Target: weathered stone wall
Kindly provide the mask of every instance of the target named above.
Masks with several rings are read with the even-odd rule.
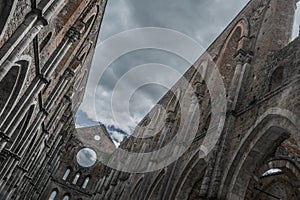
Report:
[[[265,197],[264,189],[271,192],[274,188],[260,185],[263,172],[274,165],[269,163],[275,159],[287,159],[288,155],[293,158],[286,166],[279,166],[283,170],[292,164],[298,166],[299,158],[297,154],[300,140],[297,136],[299,132],[299,81],[299,38],[289,44],[291,35],[295,5],[295,0],[284,1],[274,0],[269,1],[253,0],[246,6],[207,50],[212,58],[213,62],[204,55],[183,75],[195,89],[195,93],[200,106],[200,122],[196,136],[188,151],[175,162],[161,170],[149,173],[139,174],[131,174],[125,182],[119,178],[120,172],[111,170],[101,180],[100,190],[94,199],[232,199],[257,199],[261,196]],[[199,158],[199,147],[202,143],[205,135],[211,132],[207,128],[211,118],[211,99],[207,86],[199,75],[195,75],[195,67],[201,70],[208,77],[210,72],[206,70],[212,63],[216,63],[225,83],[227,98],[227,109],[225,125],[220,138],[215,147],[204,159]],[[182,78],[158,103],[166,109],[167,114],[158,119],[164,121],[164,127],[170,127],[167,132],[160,131],[155,136],[145,139],[131,137],[122,142],[121,147],[132,152],[148,152],[156,150],[167,144],[176,135],[182,115],[174,93],[178,91],[182,94],[186,93],[187,87]],[[291,177],[297,172],[294,167],[292,172],[286,174],[285,180],[291,180],[290,184],[280,184],[275,181],[281,180],[274,178],[273,182],[281,187],[281,198],[286,199],[299,197],[298,192],[285,196],[296,187]],[[157,112],[158,107],[154,107],[150,112],[141,122],[141,126],[149,124],[149,116]],[[142,128],[137,128],[133,134],[140,135]],[[140,165],[138,159],[133,165]],[[177,95],[177,99],[183,97]]]
[[[77,129],[72,136],[64,146],[63,154],[61,158],[58,166],[56,166],[51,179],[47,184],[40,198],[41,199],[48,199],[53,191],[57,191],[57,196],[55,197],[62,200],[65,195],[69,195],[70,198],[84,199],[89,200],[96,192],[99,184],[99,180],[103,177],[104,168],[105,168],[99,160],[93,165],[90,167],[82,167],[77,161],[76,157],[79,151],[83,148],[90,148],[82,144],[82,140],[89,140],[83,142],[85,143],[87,142],[93,146],[91,149],[95,149],[97,154],[101,153],[101,151],[97,151],[96,147],[105,147],[107,151],[112,151],[116,148],[113,143],[109,138],[104,127],[97,126],[96,127],[82,128]],[[73,182],[76,174],[80,175],[76,183]],[[63,180],[64,175],[69,168],[70,171]],[[100,140],[95,140],[94,136],[99,136]],[[88,177],[87,185],[83,187],[84,183],[87,179]]]
[[[66,143],[75,130],[75,114],[83,95],[87,77],[106,3],[106,0],[90,0],[86,1],[78,0],[73,1],[57,0],[42,0],[38,1],[22,0],[6,1],[12,10],[4,17],[8,18],[5,25],[1,27],[0,44],[0,89],[3,94],[0,98],[0,199],[46,199],[50,197],[40,197],[46,185],[51,183],[53,173],[61,163],[60,157]],[[73,87],[81,81],[80,89]],[[82,71],[87,71],[83,77]]]

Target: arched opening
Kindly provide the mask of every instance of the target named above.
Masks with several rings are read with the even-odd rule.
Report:
[[[13,0],[1,0],[0,3],[0,18],[1,16],[0,25],[0,36],[1,36],[6,24],[7,24],[7,21],[11,13],[12,8],[15,1]]]
[[[13,66],[6,75],[0,83],[1,93],[2,93],[0,99],[0,108],[2,112],[7,104],[8,104],[9,100],[12,95],[14,89],[17,83],[19,74],[20,72],[20,66]]]
[[[300,179],[300,172],[298,167],[292,162],[288,160],[284,159],[278,160],[273,160],[269,162],[264,166],[260,169],[258,173],[264,172],[261,177],[256,176],[256,178],[252,177],[246,192],[245,199],[257,199],[266,200],[271,199],[294,200],[298,200],[300,196],[298,189],[298,183]]]
[[[277,179],[269,183],[266,187],[260,188],[255,188],[255,193],[258,193],[253,195],[254,199],[267,200],[275,199],[286,200],[296,200],[300,199],[298,197],[297,190],[295,190],[296,187],[292,186],[294,185],[291,185],[289,180],[279,179],[281,178],[277,177],[275,178]]]
[[[69,195],[65,195],[63,198],[63,200],[69,200],[70,198],[70,196]]]
[[[246,133],[237,151],[233,154],[233,159],[229,161],[229,170],[224,172],[226,178],[222,185],[222,190],[221,198],[232,199],[245,199],[248,188],[251,187],[252,191],[256,189],[251,182],[251,180],[257,180],[267,170],[259,171],[259,170],[264,163],[276,156],[276,151],[291,135],[296,136],[299,134],[299,127],[297,127],[296,117],[291,112],[280,109],[273,109],[266,112],[266,114],[259,118],[255,125],[249,129],[248,133]],[[267,192],[261,187],[255,187],[264,192]],[[274,174],[273,176],[269,176],[265,178],[278,176]],[[275,166],[271,166],[275,168],[280,168]]]
[[[28,61],[20,61],[16,63],[15,63],[8,72],[5,76],[0,82],[1,93],[0,100],[0,121],[4,121],[3,120],[12,108],[14,105],[23,86],[25,79],[29,63]]]
[[[204,175],[206,163],[204,159],[199,159],[199,152],[197,151],[191,156],[193,156],[186,165],[185,165],[180,177],[177,181],[177,183],[173,190],[172,197],[173,195],[173,199],[192,199],[196,196],[198,197],[195,199],[198,199],[200,194],[200,190],[202,183]]]
[[[280,66],[276,68],[273,73],[271,77],[269,88],[269,91],[272,91],[278,88],[282,85],[283,81],[284,73],[284,67]]]
[[[84,181],[83,185],[82,186],[83,189],[87,189],[86,188],[90,180],[90,176],[87,176]]]
[[[93,10],[92,8],[88,14],[87,14],[83,20],[83,21],[85,25],[85,35],[89,34],[91,30],[93,25],[94,25],[96,18],[97,15],[99,11],[99,6],[95,6],[97,7],[93,7]]]
[[[73,178],[72,184],[76,185],[78,181],[78,179],[79,179],[81,174],[78,172],[75,174],[74,180]]]
[[[58,193],[57,190],[53,190],[50,195],[49,199],[47,200],[55,200],[55,196],[56,197]]]
[[[64,180],[68,180],[67,179],[71,171],[71,169],[69,168],[67,168],[64,174],[62,179]]]
[[[294,20],[293,31],[291,41],[292,41],[299,36],[300,30],[299,31],[300,23],[300,2],[297,2],[296,7],[295,15]]]
[[[272,168],[268,170],[262,174],[262,177],[272,176],[273,175],[278,174],[282,172],[282,170],[278,168]]]
[[[229,36],[224,46],[220,56],[220,61],[218,61],[218,66],[224,82],[226,88],[227,90],[230,86],[235,70],[236,64],[235,55],[237,52],[239,48],[240,44],[240,40],[242,36],[242,30],[241,26],[237,26],[232,32]]]

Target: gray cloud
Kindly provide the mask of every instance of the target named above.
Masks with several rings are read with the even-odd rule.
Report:
[[[249,0],[243,0],[239,1],[233,0],[187,0],[183,1],[177,0],[114,0],[108,2],[104,19],[100,35],[100,42],[120,32],[134,28],[147,27],[162,27],[176,30],[189,36],[206,48],[210,45],[213,41]],[[99,83],[94,80],[88,80],[94,84],[98,84],[96,95],[96,105],[97,117],[92,114],[93,108],[89,105],[88,101],[84,101],[80,109],[80,119],[76,119],[78,123],[87,121],[82,116],[86,115],[93,121],[100,121],[106,125],[115,125],[116,123],[113,115],[111,111],[111,102],[112,92],[118,80],[132,69],[139,65],[150,63],[159,63],[169,66],[180,74],[183,74],[191,65],[181,58],[172,54],[158,50],[152,50],[146,49],[133,52],[122,56],[111,64],[106,70]],[[122,109],[128,100],[120,97],[116,106],[117,115],[125,120],[118,127],[127,132],[131,132],[136,123],[140,120],[166,91],[166,89],[156,86],[147,85],[137,89],[130,100],[129,113]],[[167,81],[170,86],[174,84],[180,76],[175,76],[170,77],[167,73],[163,76],[158,72],[154,72],[150,74],[145,74],[141,72],[132,79],[127,80],[124,84],[124,89],[120,92],[125,95],[130,87],[134,87],[135,79],[146,79],[154,82]],[[115,47],[111,45],[110,50],[101,55],[96,50],[92,68],[100,68],[99,63],[107,57]],[[130,114],[131,121],[126,120],[128,113]],[[86,94],[90,94],[94,91],[86,91]]]

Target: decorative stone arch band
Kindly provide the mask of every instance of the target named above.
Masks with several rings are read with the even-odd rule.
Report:
[[[298,142],[300,139],[299,133],[300,129],[300,120],[295,114],[288,110],[279,108],[271,108],[258,118],[254,125],[249,130],[245,135],[239,146],[235,152],[231,160],[228,161],[228,165],[224,171],[224,175],[219,192],[219,198],[229,199],[244,198],[245,193],[249,183],[251,176],[245,173],[253,170],[263,157],[263,156],[268,154],[274,148],[274,144],[279,144],[286,139],[292,134]],[[255,155],[255,158],[252,156]]]
[[[188,62],[192,66],[202,53],[200,59],[195,63],[198,64],[200,60],[206,60],[209,64],[206,70],[200,69],[200,67],[195,67],[204,79],[210,92],[212,118],[208,132],[200,148],[199,158],[205,158],[215,145],[219,138],[223,129],[226,115],[226,94],[224,85],[220,74],[217,67],[208,53],[193,39],[179,32],[173,30],[161,28],[150,27],[148,28],[143,28],[126,31],[113,36],[104,41],[97,46],[97,52],[104,57],[98,58],[96,56],[94,61],[99,67],[91,69],[90,75],[85,97],[85,104],[94,107],[92,117],[97,118],[95,100],[96,87],[108,66],[121,56],[133,51],[144,49],[157,49],[169,52],[182,58]],[[181,115],[179,127],[177,133],[170,142],[160,149],[152,152],[140,152],[138,153],[126,151],[120,148],[117,149],[106,159],[98,153],[98,159],[107,166],[117,170],[132,173],[142,173],[154,171],[164,168],[176,160],[187,151],[193,140],[197,132],[200,118],[200,108],[193,87],[187,79],[182,74],[182,78],[179,80],[181,85],[180,90],[181,97],[178,96]],[[175,96],[178,88],[174,87],[170,89]],[[210,71],[207,75],[201,74],[202,71]],[[138,88],[147,83],[143,82],[136,86]],[[139,66],[139,68],[128,71],[131,73],[143,66]],[[156,82],[156,84],[164,86],[163,83]],[[126,72],[124,76],[131,77]],[[148,132],[153,127],[149,126]],[[172,68],[168,68],[171,74]],[[143,129],[148,128],[143,125]],[[112,45],[115,48],[111,49]],[[153,135],[157,134],[154,131]]]

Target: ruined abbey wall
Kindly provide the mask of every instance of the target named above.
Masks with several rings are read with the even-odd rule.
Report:
[[[65,149],[65,143],[75,130],[75,114],[83,95],[91,62],[106,4],[106,0],[74,0],[70,1],[64,0],[5,0],[0,3],[1,16],[0,33],[0,86],[1,90],[0,105],[0,199],[43,199],[41,195],[46,185],[51,179],[52,172],[56,169],[60,162],[61,156]],[[63,198],[63,194],[59,194]]]

